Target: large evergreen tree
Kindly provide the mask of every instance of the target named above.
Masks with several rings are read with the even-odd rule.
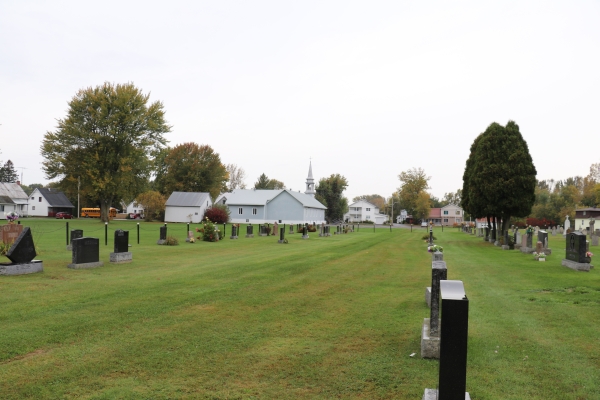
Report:
[[[257,181],[254,185],[254,189],[265,190],[277,190],[284,189],[285,187],[284,183],[275,179],[271,179],[267,177],[263,172],[259,177]]]
[[[520,133],[518,125],[513,121],[509,121],[505,128],[496,123],[492,123],[483,134],[479,135],[473,143],[463,178],[462,205],[465,210],[476,217],[485,217],[503,220],[503,231],[507,229],[511,217],[526,217],[530,212],[535,200],[536,172],[527,144]]]
[[[19,178],[17,173],[11,160],[7,160],[4,164],[0,169],[0,182],[14,183],[18,181]]]
[[[80,176],[81,190],[88,193],[90,198],[97,198],[100,203],[102,221],[108,221],[108,211],[111,206],[124,198],[130,198],[138,194],[146,184],[151,171],[151,156],[166,143],[163,134],[170,132],[170,127],[165,123],[163,105],[159,102],[148,104],[149,96],[144,94],[131,83],[117,85],[106,83],[100,86],[80,90],[69,103],[69,109],[65,118],[58,120],[57,131],[46,133],[41,148],[42,155],[45,159],[42,167],[48,179],[61,178],[61,187],[76,187]]]

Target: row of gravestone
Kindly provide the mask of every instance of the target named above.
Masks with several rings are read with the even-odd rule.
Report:
[[[421,357],[426,358],[439,359],[438,380],[437,389],[426,389],[422,400],[447,399],[471,399],[466,389],[467,353],[468,331],[468,313],[469,301],[466,295],[463,282],[458,280],[447,280],[447,267],[442,252],[433,252],[432,257],[432,270],[431,287],[426,288],[426,301],[430,309],[430,318],[425,318],[421,330]]]
[[[103,262],[100,261],[99,254],[100,240],[97,238],[87,237],[83,237],[83,230],[71,230],[70,235],[70,245],[66,248],[72,251],[72,262],[67,267],[75,269],[92,268],[102,266]],[[114,244],[113,251],[110,255],[110,263],[126,263],[132,261],[132,254],[129,250],[129,231],[119,230],[114,231]]]

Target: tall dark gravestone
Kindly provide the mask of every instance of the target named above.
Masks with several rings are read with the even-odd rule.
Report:
[[[159,239],[157,242],[157,244],[162,245],[166,242],[167,236],[167,226],[161,226],[160,228]]]
[[[74,239],[72,243],[72,263],[68,265],[69,268],[78,269],[100,267],[98,266],[103,266],[103,262],[99,261],[99,238],[84,237],[82,238]]]
[[[294,228],[293,224],[290,224],[289,227],[289,234],[294,234]]]
[[[239,229],[237,227],[234,223],[232,226],[232,230],[231,234],[230,239],[238,239],[238,234],[237,230]]]
[[[43,263],[38,260],[34,260],[36,252],[32,234],[29,227],[25,227],[14,241],[5,256],[11,260],[11,263],[0,263],[0,275],[17,275],[34,273],[43,271]]]
[[[132,254],[129,250],[129,244],[128,239],[129,235],[129,231],[117,230],[114,233],[114,252],[110,254],[110,263],[124,263],[132,261]]]
[[[279,230],[280,239],[278,241],[279,244],[285,243],[285,229],[283,228]]]
[[[308,239],[309,237],[308,233],[307,232],[307,226],[303,226],[302,229],[302,234],[303,232],[302,239]]]
[[[463,282],[454,280],[440,281],[440,287],[442,322],[440,336],[440,356],[438,390],[426,388],[423,400],[466,400],[470,400],[470,396],[466,390],[467,353],[468,335],[468,320],[469,302],[465,292]]]
[[[246,230],[247,231],[245,237],[248,238],[252,238],[254,237],[253,232],[253,228],[252,224],[248,224],[250,225],[247,225]]]
[[[426,301],[429,294],[430,318],[424,319],[421,338],[421,358],[439,358],[440,354],[440,337],[439,333],[440,327],[440,322],[439,318],[440,312],[440,282],[447,279],[447,271],[446,262],[442,261],[432,261],[432,274],[431,287],[426,289]]]
[[[65,248],[69,251],[72,251],[72,241],[75,239],[82,238],[83,236],[83,230],[79,229],[75,229],[70,231],[70,240],[69,245]]]
[[[584,233],[576,232],[571,232],[566,235],[566,254],[565,259],[562,260],[562,265],[575,270],[589,272],[590,268],[592,268],[586,256],[587,249],[586,246],[586,236]]]

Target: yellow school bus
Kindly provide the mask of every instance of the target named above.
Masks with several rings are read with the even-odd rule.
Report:
[[[101,214],[101,212],[100,208],[82,208],[81,211],[81,217],[88,218],[100,218]],[[109,211],[109,219],[113,219],[116,215],[117,214],[117,210],[115,208],[111,207]]]

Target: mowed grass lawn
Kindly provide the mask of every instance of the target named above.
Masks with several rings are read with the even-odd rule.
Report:
[[[361,228],[359,232],[322,238],[313,232],[308,240],[301,240],[299,234],[286,235],[290,244],[277,244],[277,237],[227,239],[218,243],[185,243],[186,224],[169,224],[169,234],[180,238],[180,246],[156,246],[160,224],[141,223],[141,244],[137,244],[136,221],[115,221],[109,224],[109,246],[104,245],[104,225],[94,220],[72,220],[69,227],[83,229],[85,236],[100,237],[103,267],[86,270],[69,270],[70,252],[66,251],[65,221],[26,219],[21,222],[32,227],[44,273],[0,278],[0,399],[330,399],[420,399],[425,389],[437,387],[438,361],[420,359],[420,328],[429,311],[423,297],[431,278],[431,258],[421,237],[424,230]],[[505,251],[454,229],[436,230],[437,244],[444,246],[449,278],[463,280],[470,304],[467,388],[473,399],[600,399],[600,267],[588,273],[576,272],[559,265],[565,253],[563,236],[549,237],[553,253],[543,264],[517,251]],[[134,262],[117,266],[108,263],[114,229],[129,229]]]

